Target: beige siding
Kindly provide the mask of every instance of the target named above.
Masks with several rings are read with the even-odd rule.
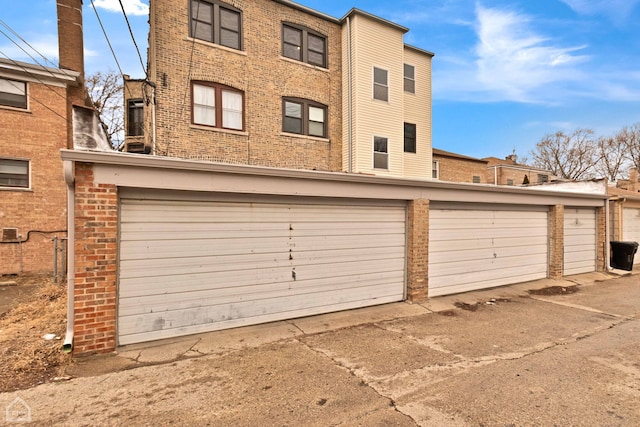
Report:
[[[404,122],[416,123],[417,137],[417,148],[416,153],[404,153],[404,165],[403,176],[408,178],[431,179],[432,159],[432,124],[431,119],[432,115],[431,76],[431,56],[405,47],[404,52],[404,63],[415,66],[416,87],[415,94],[403,92],[404,102]]]
[[[403,166],[403,33],[398,29],[380,23],[362,15],[354,15],[351,20],[353,39],[352,47],[353,67],[353,105],[354,143],[357,147],[355,163],[355,172],[374,173],[378,175],[387,175],[402,176]],[[387,137],[389,141],[389,171],[373,169],[373,136]],[[373,100],[373,66],[388,70],[389,102]]]

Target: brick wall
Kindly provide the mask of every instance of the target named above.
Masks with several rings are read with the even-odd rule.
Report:
[[[51,239],[55,237],[62,238],[66,237],[66,185],[64,181],[62,164],[59,151],[67,145],[67,126],[66,89],[62,87],[46,86],[40,83],[28,83],[28,110],[20,110],[0,107],[0,157],[30,160],[31,188],[27,190],[0,189],[0,228],[17,228],[23,240],[29,239],[24,243],[0,244],[0,274],[40,273],[51,272],[53,268],[53,245]]]
[[[411,301],[418,301],[426,299],[428,295],[428,252],[429,230],[429,201],[424,199],[410,201],[408,205],[407,226],[407,299]]]
[[[153,2],[150,34],[151,77],[157,85],[157,154],[176,157],[276,167],[339,171],[341,167],[342,138],[341,131],[341,34],[339,25],[269,0],[231,0],[226,3],[243,11],[243,52],[189,38],[189,2],[172,0],[158,0]],[[244,91],[246,132],[227,131],[191,125],[191,105],[190,80],[201,80],[223,84]],[[305,26],[326,36],[328,41],[328,70],[281,58],[281,27],[283,20]],[[305,98],[328,106],[328,139],[282,135],[282,96]]]
[[[596,209],[596,223],[597,231],[596,236],[597,254],[596,271],[602,272],[607,270],[607,268],[609,261],[606,257],[606,248],[609,244],[606,239],[606,211],[604,207],[600,207]]]
[[[548,277],[554,279],[559,279],[563,277],[564,267],[564,205],[558,205],[556,206],[551,206],[549,213],[549,260]]]
[[[487,163],[455,158],[433,154],[433,160],[439,162],[439,180],[446,181],[468,183],[473,183],[473,177],[476,176],[480,178],[480,183],[487,183]]]
[[[73,353],[78,356],[115,351],[116,342],[116,315],[117,295],[116,291],[117,245],[117,190],[115,185],[107,184],[94,184],[92,165],[77,163],[75,170],[75,239],[74,342]]]

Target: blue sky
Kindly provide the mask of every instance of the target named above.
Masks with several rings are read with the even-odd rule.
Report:
[[[436,53],[433,64],[433,147],[477,157],[495,156],[503,157],[514,152],[524,157],[545,134],[591,127],[598,135],[610,135],[624,126],[640,122],[640,38],[637,27],[640,17],[640,0],[396,0],[392,2],[377,0],[362,0],[350,2],[321,0],[299,0],[301,4],[339,18],[354,6],[411,28],[405,37],[407,43]],[[0,11],[0,56],[34,63],[13,41],[17,42],[41,63],[45,62],[13,34],[12,29],[57,66],[57,38],[55,0],[31,0],[17,3],[4,0],[5,4]],[[136,78],[144,75],[124,20],[118,0],[93,0],[124,73]],[[91,0],[84,0],[85,57],[87,73],[117,68],[97,21]],[[146,51],[148,0],[122,0],[143,55]]]

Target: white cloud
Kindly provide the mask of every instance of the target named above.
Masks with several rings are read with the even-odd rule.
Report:
[[[22,49],[14,44],[9,44],[0,46],[0,52],[7,57],[14,60],[19,61],[32,63],[36,62],[46,66],[57,66],[58,56],[58,44],[56,35],[47,34],[39,36],[39,39],[28,42],[34,49],[22,44]],[[43,55],[47,61],[42,58]]]
[[[628,17],[640,0],[559,0],[566,4],[578,14],[587,15],[595,15],[599,14],[607,16],[618,22],[624,21]]]
[[[147,15],[149,11],[149,7],[148,4],[143,3],[142,0],[122,0],[122,4],[124,8],[127,15]],[[111,12],[121,12],[122,10],[119,0],[95,0],[94,3],[97,8],[101,8]]]
[[[512,11],[484,8],[478,4],[476,30],[478,38],[476,49],[477,78],[484,88],[507,100],[523,102],[547,102],[553,99],[554,94],[548,92],[551,85],[561,82],[574,82],[582,78],[584,74],[576,65],[590,60],[588,56],[574,54],[587,46],[565,47],[554,44],[554,40],[549,37],[536,33],[532,27],[532,20],[529,16]]]

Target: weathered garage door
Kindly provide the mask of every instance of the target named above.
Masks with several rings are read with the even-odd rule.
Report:
[[[634,208],[623,208],[623,232],[622,237],[624,241],[631,241],[640,242],[640,209]],[[634,259],[634,265],[640,263],[640,257],[637,253]]]
[[[571,208],[567,207],[564,214],[565,218],[564,223],[564,275],[569,275],[596,271],[596,211],[592,208]]]
[[[446,208],[433,204],[430,210],[429,255],[429,296],[435,296],[456,293],[522,282],[547,277],[548,263],[548,222],[546,210],[533,210],[529,208],[504,210]]]
[[[405,206],[349,206],[330,204],[265,203],[121,199],[121,233],[119,271],[118,331],[120,345],[341,310],[403,300],[405,285]]]

